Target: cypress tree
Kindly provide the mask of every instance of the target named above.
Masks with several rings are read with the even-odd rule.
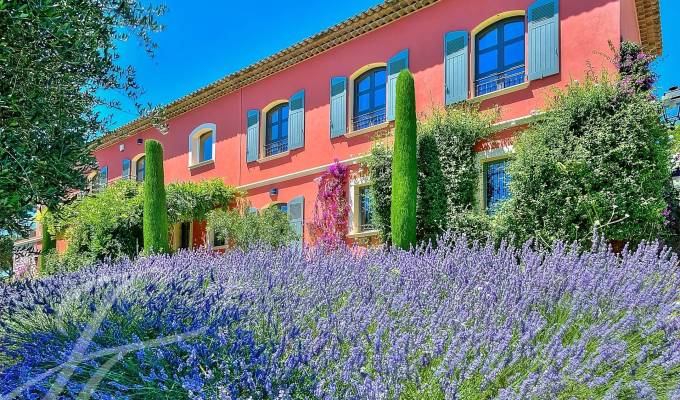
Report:
[[[416,213],[418,172],[417,167],[417,124],[415,106],[415,91],[413,78],[409,70],[403,70],[398,76],[396,86],[395,129],[394,150],[392,166],[392,197],[391,218],[392,244],[406,250],[416,244]]]
[[[56,250],[56,241],[50,234],[47,227],[47,224],[43,222],[41,225],[41,255],[39,259],[39,264],[38,275],[41,277],[46,269],[46,255],[52,250]],[[46,209],[43,214],[46,215],[48,211]]]
[[[163,160],[163,150],[162,145],[157,141],[148,139],[145,143],[145,155],[146,169],[144,181],[144,201],[143,224],[144,249],[146,254],[155,253],[169,253],[168,222],[166,200],[166,194],[164,181]]]

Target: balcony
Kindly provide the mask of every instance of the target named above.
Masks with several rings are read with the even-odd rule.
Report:
[[[481,78],[475,82],[475,96],[481,96],[505,89],[522,84],[526,81],[525,69],[525,65],[523,64],[513,68]]]
[[[269,157],[281,153],[288,151],[288,139],[286,138],[284,139],[267,143],[264,147],[264,157]]]
[[[357,131],[368,128],[372,126],[378,125],[386,122],[386,108],[383,107],[374,111],[357,115],[352,119],[352,130]]]

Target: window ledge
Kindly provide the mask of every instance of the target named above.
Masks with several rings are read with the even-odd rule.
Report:
[[[529,87],[530,81],[523,82],[524,83],[507,88],[503,89],[493,92],[478,96],[472,98],[471,101],[475,102],[479,102],[507,94],[525,89]]]
[[[352,232],[346,236],[350,239],[356,239],[369,237],[373,236],[377,236],[380,232],[379,230],[368,230],[370,231],[356,232]]]
[[[189,169],[193,169],[202,167],[215,164],[213,159],[209,159],[211,160],[206,160],[189,166]]]
[[[258,159],[257,162],[259,163],[263,163],[287,156],[290,154],[290,151],[286,151],[284,152],[278,153],[274,155]]]
[[[385,129],[389,127],[390,123],[389,121],[383,123],[374,125],[369,127],[358,130],[346,132],[345,136],[349,138],[358,136],[377,131]]]

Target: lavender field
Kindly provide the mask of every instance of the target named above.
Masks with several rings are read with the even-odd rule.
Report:
[[[350,250],[328,254],[266,249],[221,254],[190,252],[95,267],[74,274],[0,285],[0,392],[7,398],[41,398],[49,393],[56,398],[132,399],[141,398],[197,398],[220,399],[252,398],[395,399],[680,399],[680,271],[675,257],[653,244],[616,256],[604,250],[584,254],[563,245],[544,253],[525,248],[468,247],[465,239],[453,239],[435,249],[422,249],[414,253],[376,250],[361,254]]]

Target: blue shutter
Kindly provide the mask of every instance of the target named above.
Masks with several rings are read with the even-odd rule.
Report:
[[[293,230],[298,236],[298,245],[301,249],[302,245],[303,247],[304,239],[303,229],[304,225],[304,197],[300,196],[293,199],[288,203],[288,210],[289,222]]]
[[[304,147],[304,89],[294,94],[289,100],[288,135],[288,146],[289,150],[292,150]]]
[[[122,179],[130,179],[131,173],[131,161],[128,159],[123,159],[122,162]]]
[[[408,48],[399,52],[388,61],[388,71],[387,92],[387,120],[391,121],[395,119],[396,89],[396,83],[398,75],[401,71],[408,68]]]
[[[345,134],[347,130],[347,79],[344,77],[332,77],[330,85],[330,137],[333,138],[341,136]]]
[[[529,62],[528,68],[530,80],[540,79],[560,72],[559,49],[559,7],[558,0],[538,0],[528,8],[528,29],[529,51]]]
[[[469,63],[468,40],[468,32],[464,31],[457,31],[446,33],[444,43],[445,65],[445,104],[448,105],[467,100],[469,89]]]
[[[259,117],[260,113],[259,110],[249,110],[247,114],[247,137],[246,162],[252,162],[258,160],[259,146]]]

